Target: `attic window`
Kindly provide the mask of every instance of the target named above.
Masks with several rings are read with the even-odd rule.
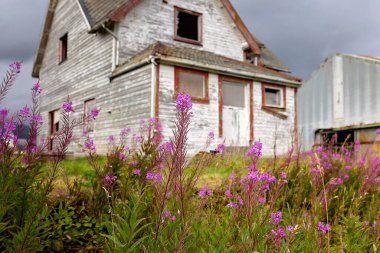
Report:
[[[266,107],[281,108],[285,108],[285,88],[281,86],[277,85],[263,85],[262,90],[263,88],[263,106]]]
[[[59,39],[59,63],[61,63],[67,60],[68,44],[68,35],[67,33]]]
[[[175,7],[175,34],[174,39],[176,40],[193,44],[201,45],[202,41],[202,14],[187,10]]]

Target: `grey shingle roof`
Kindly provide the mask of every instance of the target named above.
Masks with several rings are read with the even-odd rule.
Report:
[[[151,56],[161,56],[164,58],[173,58],[192,61],[208,66],[217,66],[225,68],[234,70],[266,75],[268,76],[279,77],[294,81],[300,81],[300,79],[296,77],[286,74],[271,70],[264,67],[256,66],[249,63],[236,60],[223,56],[212,53],[213,52],[204,51],[187,47],[181,47],[167,43],[159,42],[153,44],[124,63],[119,66],[115,71],[114,74],[118,74],[123,71],[127,67],[143,61]]]
[[[85,13],[92,28],[96,27],[100,25],[109,18],[112,13],[122,5],[130,0],[79,0],[80,3]]]

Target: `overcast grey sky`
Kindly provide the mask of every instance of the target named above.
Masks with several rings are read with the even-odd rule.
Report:
[[[328,56],[337,52],[380,56],[380,0],[235,0],[231,0],[251,32],[263,42],[292,70],[295,75],[305,78]],[[31,70],[44,19],[47,4],[47,0],[0,0],[0,29],[2,33],[0,39],[0,76],[4,73],[8,64],[15,60],[23,60],[24,64],[22,74],[6,101],[1,107],[6,106],[17,108],[29,102],[29,93],[31,85],[36,81],[31,78]]]

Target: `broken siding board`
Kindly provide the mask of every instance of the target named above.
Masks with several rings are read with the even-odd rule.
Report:
[[[185,46],[197,49],[208,51],[234,59],[243,61],[244,57],[241,45],[245,41],[243,37],[234,25],[232,20],[227,13],[221,6],[218,0],[206,1],[202,0],[190,1],[176,0],[170,1],[166,4],[161,1],[147,0],[141,3],[130,12],[120,22],[119,36],[121,41],[120,48],[120,62],[124,61],[157,41],[172,43],[178,46]],[[173,40],[174,32],[174,5],[189,10],[201,12],[203,20],[203,46],[198,46],[187,43],[175,41]]]

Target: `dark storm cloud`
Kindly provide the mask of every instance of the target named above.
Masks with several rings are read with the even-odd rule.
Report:
[[[380,55],[380,16],[378,12],[380,8],[380,0],[365,0],[361,1],[353,0],[232,0],[234,5],[253,34],[263,41],[296,75],[305,78],[327,57],[335,52],[371,55]]]
[[[47,4],[47,0],[0,0],[0,29],[1,33],[0,38],[0,60],[12,60],[17,59],[26,61],[34,57],[40,34]]]
[[[308,76],[324,59],[333,53],[339,52],[380,56],[380,17],[378,13],[380,6],[380,0],[244,0],[231,0],[246,24],[255,36],[264,42],[286,65],[290,67],[294,74],[304,78]],[[9,106],[15,109],[30,101],[30,87],[36,81],[31,78],[31,70],[45,15],[48,0],[0,0],[0,73],[3,73],[9,63],[14,60],[24,60],[24,68],[18,81],[2,106]]]

